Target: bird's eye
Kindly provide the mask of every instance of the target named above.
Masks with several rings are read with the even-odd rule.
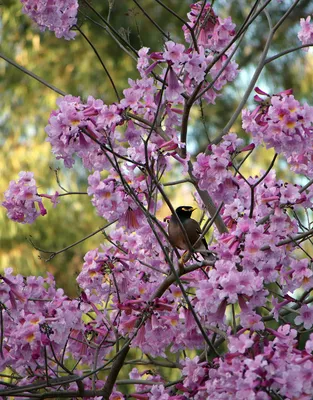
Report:
[[[182,207],[182,210],[185,211],[189,211],[189,209],[185,207]]]

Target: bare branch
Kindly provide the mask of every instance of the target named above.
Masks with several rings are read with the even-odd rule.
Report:
[[[50,89],[63,96],[64,96],[67,94],[49,83],[45,80],[14,61],[6,56],[2,53],[0,53],[0,58],[4,59],[7,62],[27,75],[28,75],[42,84]]]
[[[117,90],[114,82],[111,76],[102,59],[99,53],[93,44],[89,39],[84,33],[81,28],[79,28],[76,24],[76,28],[81,34],[90,46],[96,55],[106,73],[109,79],[116,96],[118,101],[120,101],[120,97]]]
[[[90,234],[70,245],[60,250],[56,251],[50,251],[42,249],[35,245],[30,236],[28,240],[32,245],[35,249],[43,253],[47,253],[51,255],[45,260],[47,262],[54,258],[57,255],[64,252],[73,247],[81,243],[100,232],[107,228],[113,224],[118,221],[117,219],[107,224],[94,232]]]

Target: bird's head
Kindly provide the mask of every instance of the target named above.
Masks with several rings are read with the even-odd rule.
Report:
[[[190,218],[192,213],[196,208],[195,208],[191,206],[180,206],[175,210],[177,215],[180,219],[183,218],[183,219],[188,218]]]

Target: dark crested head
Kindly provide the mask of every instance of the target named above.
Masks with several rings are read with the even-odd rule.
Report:
[[[192,213],[196,208],[195,208],[191,206],[179,206],[175,211],[179,218],[190,218]]]

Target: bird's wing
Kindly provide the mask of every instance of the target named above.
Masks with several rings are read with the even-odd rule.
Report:
[[[169,222],[168,228],[169,238],[172,245],[174,247],[185,250],[188,250],[188,245],[186,241],[183,233],[177,220],[172,216]],[[198,239],[202,232],[199,223],[195,220],[190,218],[182,222],[187,234],[191,245],[193,246]],[[205,238],[203,238],[200,243],[197,244],[196,250],[204,251],[208,249],[208,247]]]
[[[198,222],[191,218],[184,221],[183,225],[188,235],[189,240],[192,246],[193,245],[195,244],[202,232],[201,228]],[[204,238],[196,245],[196,250],[207,250],[208,248],[205,238]]]

